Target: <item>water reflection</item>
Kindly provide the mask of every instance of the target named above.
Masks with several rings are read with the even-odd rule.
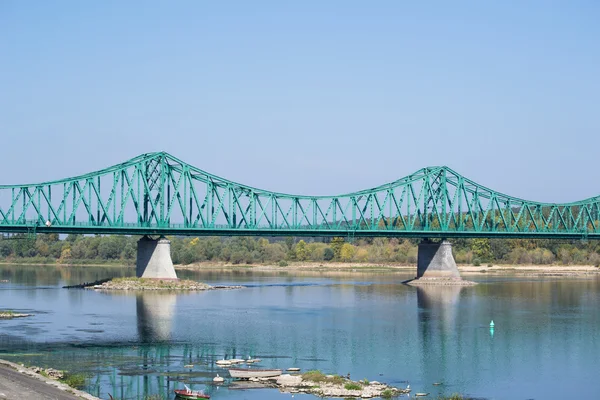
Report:
[[[465,288],[462,286],[421,286],[417,287],[417,302],[419,309],[419,318],[421,322],[427,321],[429,324],[422,324],[431,328],[436,325],[441,326],[443,330],[448,330],[453,328],[456,320],[456,312],[461,293]]]
[[[166,342],[170,340],[171,336],[173,319],[177,297],[176,293],[169,293],[146,292],[137,294],[136,299],[137,325],[140,343]]]
[[[528,279],[484,275],[478,278],[483,283],[474,287],[413,287],[400,284],[405,278],[397,274],[310,274],[295,276],[282,273],[188,271],[180,276],[216,284],[247,284],[247,289],[193,293],[122,293],[59,289],[58,285],[104,278],[110,273],[127,273],[128,269],[94,268],[71,269],[43,267],[6,266],[0,269],[0,275],[12,280],[0,286],[0,307],[34,313],[33,318],[0,322],[0,358],[86,373],[91,377],[87,389],[101,398],[143,399],[147,396],[173,397],[172,389],[185,383],[213,393],[215,399],[277,400],[284,396],[275,391],[229,391],[227,384],[217,389],[211,385],[215,374],[228,375],[214,364],[220,358],[262,357],[261,367],[315,369],[404,386],[408,380],[415,391],[431,392],[431,397],[459,392],[478,398],[570,398],[567,380],[583,398],[595,398],[600,391],[600,382],[595,378],[600,342],[593,339],[600,323],[600,279]],[[490,337],[489,320],[496,321],[494,336]]]

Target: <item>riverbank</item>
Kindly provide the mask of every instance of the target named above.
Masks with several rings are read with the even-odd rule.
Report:
[[[205,262],[186,265],[175,265],[176,270],[191,270],[216,271],[220,270],[270,272],[334,272],[357,273],[400,272],[407,273],[416,272],[416,265],[392,264],[364,264],[337,262],[324,263],[316,262],[291,262],[287,266],[269,265],[243,265],[227,263],[210,263]],[[530,276],[575,276],[596,275],[600,274],[600,268],[589,265],[496,265],[487,266],[458,265],[459,272],[464,275],[485,273],[510,274],[524,274]]]
[[[185,265],[179,264],[174,265],[176,270],[231,271],[279,272],[294,273],[326,272],[333,273],[387,273],[391,272],[410,273],[416,273],[416,265],[385,263],[366,263],[362,264],[350,262],[290,262],[283,266],[272,264],[236,264],[225,262],[200,262]],[[458,269],[463,275],[487,273],[498,274],[514,274],[530,276],[587,276],[600,274],[600,268],[592,265],[536,265],[514,264],[489,264],[478,266],[459,264]],[[134,268],[132,265],[115,263],[105,264],[96,264],[32,263],[20,262],[19,265],[68,268],[73,267],[82,267]],[[14,265],[14,263],[3,261],[0,265]],[[2,280],[0,283],[9,283],[9,280]]]
[[[52,400],[100,400],[100,399],[85,392],[78,390],[56,380],[43,376],[24,366],[0,359],[0,398],[11,400],[33,399]]]

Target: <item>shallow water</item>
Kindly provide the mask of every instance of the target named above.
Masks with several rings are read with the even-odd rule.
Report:
[[[0,358],[30,364],[84,372],[89,376],[86,390],[102,398],[142,399],[151,394],[173,399],[173,389],[182,387],[184,382],[196,389],[203,389],[214,398],[281,399],[292,396],[273,389],[238,390],[229,380],[227,371],[213,364],[217,359],[259,357],[261,367],[313,369],[404,386],[409,382],[414,392],[431,392],[430,397],[458,392],[478,398],[499,399],[533,399],[598,398],[600,391],[597,369],[600,346],[598,341],[600,281],[597,277],[536,279],[479,275],[477,287],[413,288],[400,283],[411,275],[394,273],[366,274],[305,274],[298,276],[279,273],[179,271],[180,277],[216,284],[240,284],[248,287],[237,290],[221,290],[196,293],[101,293],[90,290],[64,289],[60,286],[115,276],[134,275],[133,268],[66,268],[19,266],[1,266],[0,277],[11,281],[0,285],[0,308],[33,313],[33,317],[0,322]],[[214,386],[211,379],[218,373],[227,379],[223,386]],[[495,329],[490,332],[489,321],[494,319]],[[295,395],[308,399],[313,396]]]

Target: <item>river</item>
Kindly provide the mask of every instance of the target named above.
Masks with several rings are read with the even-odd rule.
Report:
[[[292,395],[279,393],[276,389],[240,389],[230,381],[227,371],[214,365],[219,358],[262,358],[261,367],[314,369],[358,379],[378,380],[403,388],[409,383],[414,392],[431,392],[429,398],[456,393],[484,399],[535,399],[596,398],[600,395],[600,381],[597,377],[600,344],[597,335],[600,324],[600,278],[592,277],[523,278],[518,276],[482,274],[468,278],[479,282],[478,286],[414,288],[401,283],[412,276],[400,273],[262,273],[242,268],[235,271],[178,271],[179,276],[212,284],[245,285],[244,289],[183,293],[107,293],[78,289],[61,289],[61,286],[109,277],[135,275],[133,268],[103,267],[72,267],[0,265],[0,288],[0,309],[31,313],[33,317],[0,321],[0,358],[28,364],[82,372],[88,376],[85,390],[104,399],[111,393],[117,399],[174,398],[173,389],[183,387],[183,383],[211,394],[211,399],[288,399]],[[227,379],[223,386],[212,385],[212,378],[218,373]],[[493,330],[488,327],[491,320],[496,324]],[[313,396],[295,395],[308,400]]]

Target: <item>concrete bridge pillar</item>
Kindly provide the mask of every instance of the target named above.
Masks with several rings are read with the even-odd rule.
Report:
[[[423,240],[418,247],[417,272],[417,278],[406,283],[413,285],[473,285],[473,282],[462,280],[452,253],[452,244],[446,240],[439,242],[432,242],[428,240]]]
[[[170,251],[170,241],[162,236],[158,239],[153,239],[147,236],[144,236],[138,241],[137,246],[136,276],[140,278],[167,279],[178,279],[172,261]]]

